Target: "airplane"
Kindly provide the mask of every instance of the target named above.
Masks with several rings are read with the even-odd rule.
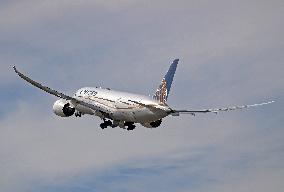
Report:
[[[156,128],[160,126],[162,122],[162,119],[170,115],[174,116],[178,116],[181,114],[189,114],[194,116],[199,113],[217,113],[223,111],[229,111],[247,108],[269,104],[275,102],[273,101],[265,102],[257,104],[212,109],[196,110],[177,110],[172,108],[166,103],[171,89],[172,84],[179,60],[180,59],[175,59],[171,64],[166,74],[152,97],[131,93],[112,90],[108,88],[86,87],[80,88],[72,97],[43,85],[31,79],[20,72],[13,66],[14,71],[23,79],[32,85],[46,92],[59,98],[53,105],[53,111],[57,116],[68,117],[75,115],[77,118],[87,114],[97,116],[104,121],[99,125],[103,129],[110,127],[114,128],[118,127],[129,130],[133,130],[136,126],[135,123],[139,123],[146,128]]]

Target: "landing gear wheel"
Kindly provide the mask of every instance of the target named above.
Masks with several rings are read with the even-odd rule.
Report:
[[[108,126],[112,126],[112,122],[110,120],[106,121],[104,119],[104,122],[100,124],[100,127],[103,129],[107,128]]]
[[[80,112],[76,112],[75,115],[75,117],[81,117],[82,113]]]
[[[111,126],[112,124],[113,123],[109,120],[107,121],[104,122],[104,124],[108,125],[106,126]]]
[[[133,130],[134,130],[136,126],[134,125],[129,125],[127,129],[128,131]]]
[[[107,126],[105,123],[101,123],[100,126],[103,130],[104,129],[108,127]]]

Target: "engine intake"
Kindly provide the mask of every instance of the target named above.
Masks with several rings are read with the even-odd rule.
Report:
[[[71,104],[67,101],[63,99],[60,99],[56,101],[53,106],[53,110],[56,115],[63,117],[67,117],[72,116],[75,112],[75,108],[71,106]]]
[[[162,122],[162,119],[152,122],[148,123],[141,123],[142,126],[149,128],[156,128],[160,126]]]

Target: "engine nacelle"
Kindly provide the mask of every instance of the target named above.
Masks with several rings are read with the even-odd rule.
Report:
[[[63,117],[67,117],[72,116],[75,112],[75,108],[71,106],[71,104],[67,101],[63,99],[60,99],[56,101],[53,106],[53,110],[56,115]]]
[[[141,123],[142,126],[149,128],[156,128],[160,126],[162,122],[162,119],[152,122],[148,123]]]

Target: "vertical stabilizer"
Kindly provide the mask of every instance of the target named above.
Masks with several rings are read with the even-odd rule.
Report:
[[[162,81],[158,88],[153,97],[156,101],[157,100],[162,103],[166,103],[168,96],[169,95],[172,83],[175,73],[179,59],[175,59],[171,65],[167,73],[162,80]]]

